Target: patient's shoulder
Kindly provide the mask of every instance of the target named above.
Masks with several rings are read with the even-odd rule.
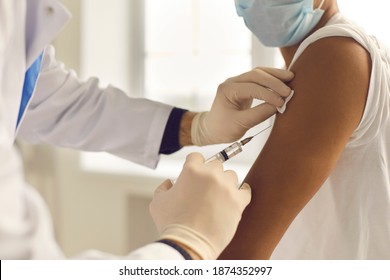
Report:
[[[349,37],[333,36],[335,37],[326,37],[318,40],[308,45],[291,68],[297,71],[302,71],[310,69],[310,71],[315,70],[313,67],[317,67],[319,71],[318,73],[327,74],[333,77],[335,73],[339,74],[348,69],[351,73],[358,74],[360,71],[363,76],[369,75],[371,66],[370,55],[366,49],[355,40]]]
[[[296,91],[297,103],[300,99],[301,105],[305,108],[314,106],[318,109],[322,109],[330,114],[337,113],[341,116],[348,118],[354,122],[354,127],[359,122],[363,113],[369,87],[371,68],[371,61],[370,56],[366,49],[353,39],[348,37],[335,37],[323,38],[314,42],[307,47],[292,66],[291,70],[295,73],[295,77],[290,86]]]
[[[312,79],[316,78],[324,80],[330,79],[341,84],[348,84],[348,81],[358,78],[367,78],[365,80],[370,77],[371,67],[371,60],[370,55],[366,49],[355,40],[353,38],[347,37],[334,36],[320,39],[309,45],[303,52],[291,68],[297,72],[312,73]]]

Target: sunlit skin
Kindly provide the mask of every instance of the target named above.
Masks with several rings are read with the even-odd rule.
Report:
[[[295,91],[295,96],[290,102],[285,114],[277,116],[270,137],[249,172],[245,180],[252,188],[253,197],[251,203],[246,209],[234,239],[222,254],[220,259],[268,259],[293,220],[315,194],[331,173],[351,135],[357,127],[363,114],[368,91],[371,67],[370,56],[364,48],[351,38],[339,37],[329,37],[320,40],[309,46],[291,68],[295,75],[294,80],[289,84]],[[321,28],[338,11],[337,0],[326,0],[322,8],[326,12],[314,30]],[[281,49],[286,65],[290,64],[299,45]],[[314,7],[318,6],[321,0],[314,2]]]

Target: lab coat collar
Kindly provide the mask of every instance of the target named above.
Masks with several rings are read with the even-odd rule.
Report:
[[[26,65],[28,69],[45,48],[47,46],[56,38],[65,25],[70,19],[71,15],[67,9],[57,0],[27,0],[26,31]]]

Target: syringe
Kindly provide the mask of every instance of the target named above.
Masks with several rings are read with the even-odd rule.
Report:
[[[226,148],[206,160],[205,163],[207,163],[211,162],[215,160],[218,160],[223,163],[224,162],[230,159],[243,151],[242,147],[248,143],[256,136],[263,132],[273,126],[272,125],[273,124],[270,125],[254,135],[246,138],[240,141],[235,142]],[[176,181],[176,179],[171,179],[171,183],[174,184]]]
[[[254,137],[268,129],[273,125],[270,125],[254,135],[246,138],[240,141],[235,142],[226,148],[222,150],[213,156],[209,158],[204,163],[208,163],[212,161],[217,160],[223,163],[224,162],[232,158],[243,151],[242,147],[251,141]]]

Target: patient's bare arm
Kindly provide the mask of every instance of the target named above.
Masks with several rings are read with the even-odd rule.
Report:
[[[316,42],[309,46],[292,68],[296,78],[290,83],[295,92],[295,96],[291,101],[285,114],[277,116],[272,132],[267,142],[247,176],[245,181],[251,185],[253,193],[252,201],[245,211],[237,232],[232,242],[222,254],[220,259],[268,259],[292,221],[318,190],[332,171],[349,138],[358,125],[363,113],[368,90],[371,66],[369,54],[353,39],[341,37],[329,37]]]

